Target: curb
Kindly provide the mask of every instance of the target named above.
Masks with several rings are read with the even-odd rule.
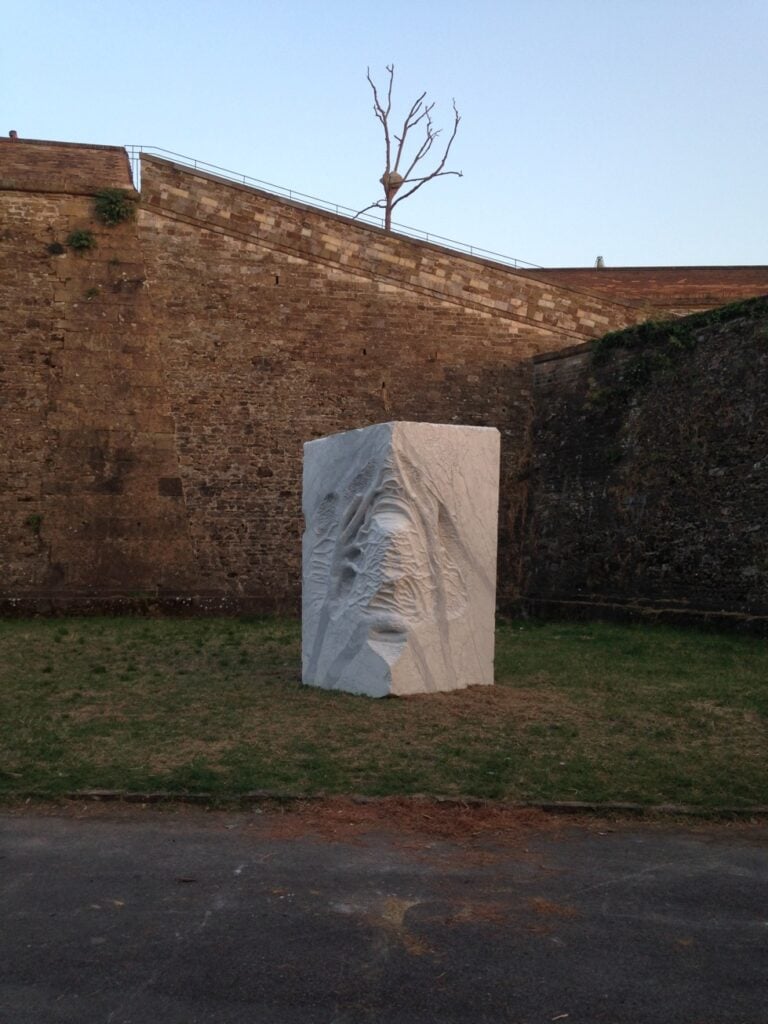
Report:
[[[394,799],[418,805],[422,804],[451,808],[489,808],[507,810],[535,810],[554,815],[650,818],[680,818],[733,820],[768,819],[768,805],[708,808],[671,804],[647,805],[627,802],[547,801],[524,801],[512,802],[472,797],[433,796],[428,794],[416,794],[397,797],[354,795],[346,797],[354,804],[386,804]],[[307,794],[262,790],[256,790],[235,796],[225,797],[210,793],[178,793],[167,791],[139,792],[103,789],[89,789],[67,792],[63,799],[90,802],[117,802],[137,804],[175,803],[215,807],[219,804],[238,804],[242,807],[271,803],[281,805],[307,804],[340,797],[344,798],[343,794]],[[20,794],[21,800],[52,799],[38,793]]]

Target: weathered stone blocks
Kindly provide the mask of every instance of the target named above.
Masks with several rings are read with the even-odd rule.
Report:
[[[497,429],[391,421],[305,443],[303,505],[306,526],[303,543],[303,682],[313,685],[375,696],[443,691],[493,682],[493,666],[500,439]]]

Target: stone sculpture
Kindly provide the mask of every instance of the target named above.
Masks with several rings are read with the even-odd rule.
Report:
[[[304,449],[303,509],[306,525],[303,542],[302,679],[307,684],[377,697],[449,690],[493,682],[494,631],[500,437],[497,429],[391,421],[305,443]]]

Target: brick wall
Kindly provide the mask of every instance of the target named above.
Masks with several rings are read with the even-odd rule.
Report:
[[[64,193],[70,195],[91,195],[98,190],[109,187],[133,191],[133,184],[127,152],[122,147],[85,145],[69,143],[0,138],[0,190],[47,193]]]
[[[502,434],[500,596],[507,605],[519,597],[528,506],[534,357],[642,320],[644,312],[631,302],[619,302],[407,239],[152,158],[144,158],[142,201],[136,221],[108,228],[94,220],[92,194],[103,187],[132,187],[125,153],[117,148],[0,140],[0,474],[0,606],[11,609],[140,606],[265,609],[297,607],[300,581],[300,471],[303,440],[392,418],[498,426]],[[50,246],[83,228],[93,231],[98,246],[84,253],[52,253]]]
[[[530,355],[636,319],[636,310],[517,278],[515,273],[280,200],[150,157],[143,160],[140,232],[148,270],[155,323],[167,369],[190,529],[198,556],[201,587],[238,594],[248,601],[295,608],[300,580],[300,483],[303,440],[388,419],[452,422],[498,426],[503,436],[501,590],[516,595],[519,575],[518,536],[527,494],[523,470],[532,411]]]
[[[135,223],[106,227],[94,219],[92,197],[51,192],[38,194],[0,190],[0,432],[3,442],[0,452],[0,599],[6,608],[41,606],[75,597],[84,600],[192,586],[190,542],[181,497],[173,427],[148,302],[145,271]],[[74,229],[93,231],[96,248],[78,254],[63,244]],[[94,182],[95,188],[119,183],[106,164],[104,176]],[[9,143],[16,153],[24,150],[22,143]],[[49,248],[56,243],[65,251],[57,253]]]
[[[388,234],[382,230],[242,186],[143,153],[142,158],[142,207],[146,211],[266,247],[270,250],[309,261],[314,267],[342,270],[353,275],[399,286],[415,293],[506,319],[513,334],[541,336],[542,329],[562,344],[595,336],[638,321],[637,308],[620,300],[593,297],[586,289],[554,287],[507,267],[447,250],[429,243]]]
[[[668,310],[679,316],[768,293],[768,266],[736,266],[714,267],[681,267],[562,268],[526,271],[522,273],[543,282],[581,289],[597,295],[647,307],[649,316],[659,320]]]

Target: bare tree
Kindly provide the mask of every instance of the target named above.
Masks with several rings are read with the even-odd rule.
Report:
[[[452,101],[454,117],[452,131],[437,166],[430,173],[423,175],[416,173],[418,166],[429,154],[435,142],[442,133],[442,129],[434,128],[431,115],[436,103],[425,103],[426,91],[417,98],[409,109],[399,134],[392,130],[390,123],[394,74],[394,65],[387,65],[388,81],[386,100],[382,100],[368,67],[367,78],[373,93],[375,115],[382,125],[385,139],[385,169],[380,181],[384,192],[384,196],[357,213],[356,217],[372,209],[384,209],[384,230],[391,231],[392,211],[396,205],[413,194],[427,182],[441,176],[452,175],[462,177],[462,171],[444,170],[445,165],[461,119],[454,100]],[[420,125],[423,138],[409,159],[405,154],[409,134]]]

